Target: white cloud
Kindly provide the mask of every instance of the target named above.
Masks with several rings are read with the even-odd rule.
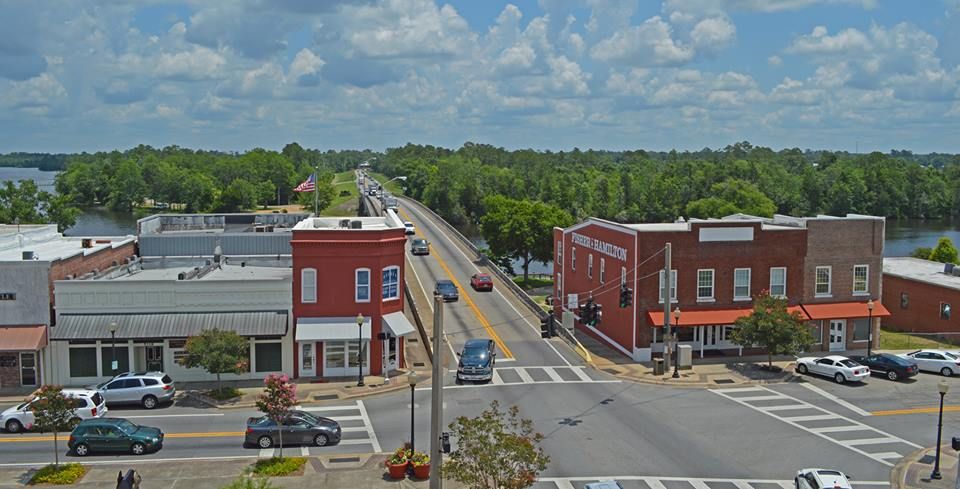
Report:
[[[414,58],[439,55],[454,55],[463,52],[475,37],[465,21],[449,3],[439,7],[431,0],[385,0],[379,4],[355,8],[341,18],[349,23],[344,26],[345,38],[358,56],[381,58]]]
[[[65,101],[68,96],[68,92],[61,82],[48,73],[44,73],[38,76],[22,81],[11,82],[2,99],[7,107],[17,108],[34,115],[45,115],[49,113],[52,107]]]
[[[721,50],[734,40],[736,33],[736,28],[726,17],[711,17],[698,22],[694,27],[690,35],[694,45],[697,49],[711,51],[717,51]]]
[[[772,55],[767,58],[768,65],[775,67],[778,67],[782,65],[783,61],[781,57],[776,55]]]
[[[591,56],[598,60],[637,66],[666,66],[683,64],[693,59],[695,52],[690,46],[686,46],[672,39],[672,28],[657,15],[645,21],[638,26],[632,26],[624,30],[616,32],[612,36],[597,43],[591,50]]]
[[[296,55],[291,63],[288,74],[289,78],[293,80],[297,83],[304,86],[311,86],[319,83],[321,70],[325,62],[317,56],[308,48],[302,48]]]
[[[872,46],[866,35],[857,29],[848,28],[833,36],[829,35],[826,27],[817,25],[809,35],[800,36],[788,47],[786,51],[793,54],[854,54],[869,51]]]
[[[189,80],[196,80],[216,78],[226,63],[225,57],[221,54],[210,49],[202,47],[198,47],[188,51],[184,51],[173,53],[162,53],[157,60],[153,71],[156,77]]]

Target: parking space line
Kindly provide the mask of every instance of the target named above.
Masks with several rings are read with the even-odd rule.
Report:
[[[871,413],[864,410],[822,389],[811,384],[803,383],[800,386],[820,395],[835,403],[840,405],[853,412],[861,416],[871,416]]]
[[[356,421],[358,420],[366,422],[366,421],[362,415],[353,415],[349,416],[327,416],[331,419],[338,422],[347,421]]]
[[[364,404],[362,400],[358,400],[356,404],[361,414],[361,417],[367,429],[368,436],[373,447],[374,452],[380,452],[381,448]]]
[[[144,415],[124,416],[125,419],[155,418],[182,417],[202,417],[221,416],[225,415],[222,413],[197,413],[193,414],[177,414],[155,415]]]
[[[359,445],[368,444],[372,445],[372,441],[368,439],[342,439],[339,443],[341,445]]]
[[[356,405],[342,405],[340,406],[299,406],[292,408],[295,410],[299,410],[309,412],[321,412],[338,411],[355,410],[357,409]]]
[[[366,431],[366,427],[362,426],[358,427],[341,427],[341,431],[344,432],[361,432]]]

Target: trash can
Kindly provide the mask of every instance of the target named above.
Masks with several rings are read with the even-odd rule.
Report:
[[[664,360],[663,358],[653,358],[653,365],[654,375],[661,376],[659,375],[664,375],[665,371]]]

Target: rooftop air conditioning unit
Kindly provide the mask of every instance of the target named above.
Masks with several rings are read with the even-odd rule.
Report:
[[[35,253],[32,251],[23,251],[22,254],[22,259],[25,260],[34,260],[35,258]]]
[[[960,277],[960,266],[955,266],[952,271],[952,275],[958,277]]]
[[[952,274],[953,270],[955,269],[955,265],[952,263],[945,263],[944,266],[944,273],[947,274]]]
[[[91,248],[92,246],[93,240],[90,238],[83,238],[81,241],[82,248]]]
[[[265,230],[265,232],[270,232],[270,233],[274,232],[274,225],[270,224],[272,225],[268,225],[264,226]]]
[[[339,222],[339,227],[342,228],[349,228],[350,226],[350,220],[348,219],[341,219]]]
[[[362,229],[362,221],[358,220],[352,220],[350,223],[350,228],[353,229]]]

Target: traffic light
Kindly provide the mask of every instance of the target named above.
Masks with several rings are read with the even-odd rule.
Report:
[[[595,305],[592,300],[588,300],[588,301],[580,306],[580,323],[587,325],[591,325],[595,324]]]
[[[541,318],[540,322],[541,324],[541,338],[549,338],[554,336],[553,323],[554,319],[552,315],[546,315]]]
[[[592,321],[591,326],[595,326],[602,321],[602,304],[593,304],[593,312],[591,316]]]
[[[620,291],[620,307],[623,308],[629,307],[632,303],[633,295],[633,290],[625,285],[622,285]]]

